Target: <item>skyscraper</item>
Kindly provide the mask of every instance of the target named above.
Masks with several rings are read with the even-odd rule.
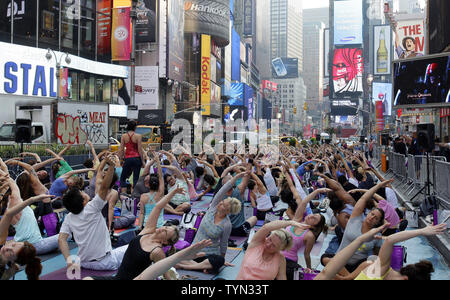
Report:
[[[296,0],[270,0],[270,38],[271,60],[278,57],[298,58],[299,74],[303,69],[303,36],[302,5],[302,1]]]

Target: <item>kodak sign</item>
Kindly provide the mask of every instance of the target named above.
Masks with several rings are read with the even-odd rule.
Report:
[[[210,116],[211,112],[211,35],[202,35],[201,43],[202,47],[201,56],[201,94],[202,116]]]

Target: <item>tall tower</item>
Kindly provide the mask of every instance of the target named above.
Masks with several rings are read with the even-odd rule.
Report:
[[[270,0],[270,34],[271,38],[270,43],[271,55],[271,59],[281,57],[298,58],[299,74],[301,74],[303,67],[303,16],[302,1],[296,0]]]

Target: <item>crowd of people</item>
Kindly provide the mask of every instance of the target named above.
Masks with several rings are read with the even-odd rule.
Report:
[[[216,154],[209,146],[200,155],[193,155],[186,147],[180,146],[174,151],[157,151],[143,148],[141,135],[135,133],[136,122],[129,122],[127,133],[122,136],[120,149],[115,153],[106,150],[97,154],[91,142],[87,143],[91,150],[91,158],[85,162],[85,169],[75,170],[64,160],[64,154],[70,146],[58,153],[47,150],[53,158],[43,162],[35,153],[22,153],[20,157],[0,161],[0,191],[1,207],[0,234],[0,278],[9,280],[23,265],[28,279],[39,279],[42,269],[40,255],[60,251],[67,263],[67,268],[79,267],[90,270],[111,270],[117,273],[111,277],[88,277],[83,279],[104,280],[146,280],[159,278],[173,279],[171,268],[197,271],[216,274],[225,267],[234,267],[226,258],[230,237],[249,237],[242,262],[239,267],[238,280],[293,280],[296,272],[314,273],[310,253],[322,234],[335,233],[321,259],[324,268],[314,279],[330,280],[373,279],[383,280],[402,279],[430,279],[434,268],[430,262],[424,261],[395,270],[391,268],[391,255],[395,244],[420,235],[427,236],[443,233],[447,225],[431,226],[423,229],[406,231],[405,209],[400,206],[390,181],[385,179],[370,163],[370,148],[345,147],[341,145],[315,144],[293,146],[279,145],[276,161],[268,159],[275,153],[246,153],[245,146],[235,150],[235,154]],[[164,215],[182,216],[191,212],[194,202],[206,199],[212,198],[191,244],[181,249],[176,247],[182,237],[182,228],[175,222],[165,220]],[[123,228],[131,228],[136,225],[136,236],[123,246],[113,247],[111,231]],[[79,262],[73,260],[69,245],[71,241],[76,243]],[[55,210],[63,210],[67,212],[63,220],[52,220]],[[13,179],[10,173],[11,166],[24,171]],[[245,207],[252,207],[255,212],[246,218]],[[299,257],[304,256],[305,265],[301,265]],[[115,213],[117,206],[121,207],[120,214]],[[257,227],[258,221],[264,221],[264,225]],[[286,208],[280,211],[274,211],[279,206]]]

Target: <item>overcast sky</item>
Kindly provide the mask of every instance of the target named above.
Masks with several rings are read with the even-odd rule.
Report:
[[[303,0],[303,9],[317,8],[322,7],[328,7],[329,5],[329,0]]]

